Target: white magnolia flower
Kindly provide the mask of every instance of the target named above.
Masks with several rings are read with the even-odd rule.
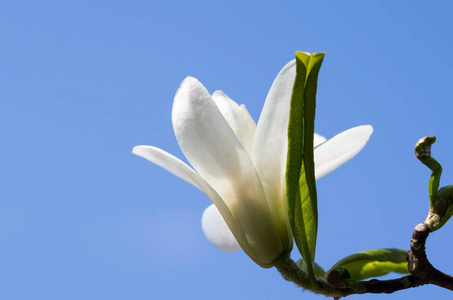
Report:
[[[207,238],[219,248],[228,251],[234,251],[241,248],[258,264],[263,267],[271,267],[274,260],[284,252],[290,252],[294,243],[287,214],[285,177],[287,146],[287,130],[291,95],[295,77],[295,61],[291,61],[279,73],[270,90],[257,126],[243,105],[238,105],[221,91],[216,91],[212,96],[198,80],[192,77],[187,77],[180,86],[175,96],[172,113],[172,121],[176,137],[180,147],[193,169],[181,160],[158,148],[150,146],[135,146],[132,152],[158,165],[203,191],[214,203],[205,210],[202,219],[202,228]],[[316,171],[316,177],[320,178],[329,173],[357,154],[367,142],[373,130],[371,126],[367,125],[353,128],[343,132],[328,141],[316,134],[314,154]]]

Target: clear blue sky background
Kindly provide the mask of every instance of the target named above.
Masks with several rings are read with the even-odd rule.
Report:
[[[0,299],[286,299],[325,299],[300,290],[280,277],[275,269],[261,269],[243,253],[228,254],[217,249],[204,238],[200,225],[200,215],[211,200],[195,188],[148,162],[131,154],[132,147],[141,143],[158,146],[182,158],[173,133],[170,117],[173,97],[181,81],[188,75],[198,78],[211,93],[219,88],[236,101],[245,104],[256,121],[271,83],[283,65],[292,59],[296,50],[326,53],[319,80],[316,131],[328,138],[355,125],[372,124],[375,131],[368,145],[356,158],[318,182],[319,210],[318,263],[327,268],[344,256],[367,249],[396,247],[407,249],[414,225],[425,219],[428,204],[427,185],[430,172],[413,155],[413,145],[424,135],[436,135],[438,140],[433,149],[434,156],[445,166],[442,185],[453,184],[453,56],[453,4],[449,1],[436,1],[435,5],[422,1],[181,1],[4,1],[0,6]],[[428,238],[428,253],[432,264],[452,274],[453,223]],[[447,299],[452,293],[440,288],[427,286],[390,295],[353,296],[349,299]]]

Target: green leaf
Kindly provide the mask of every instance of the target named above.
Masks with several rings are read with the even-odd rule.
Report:
[[[318,218],[313,147],[317,81],[319,72],[325,53],[311,53],[296,52],[296,76],[292,94],[288,128],[288,149],[286,174],[287,200],[290,222],[296,244],[307,265],[307,269],[311,282],[316,286],[314,270],[314,263],[317,233]]]
[[[406,256],[408,252],[400,249],[391,248],[393,249],[377,249],[360,252],[346,257],[337,262],[327,273],[328,273],[332,270],[342,267],[346,268],[350,272],[351,280],[355,280],[357,281],[372,277],[384,276],[390,272],[394,272],[406,274],[409,273],[407,266]]]

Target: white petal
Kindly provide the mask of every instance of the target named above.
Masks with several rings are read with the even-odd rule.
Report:
[[[201,190],[204,190],[197,184],[200,180],[200,176],[190,167],[178,158],[159,148],[151,146],[137,146],[133,148],[132,153],[139,156],[144,158],[165,169],[174,175],[180,178],[193,185]]]
[[[246,239],[228,208],[214,189],[200,176],[191,168],[181,160],[161,149],[151,146],[137,146],[133,148],[133,153],[146,159],[165,169],[171,173],[195,186],[206,193],[209,198],[217,205],[223,216],[222,220],[225,218],[229,225],[228,226],[235,232],[237,240],[243,245],[244,251],[251,252]],[[253,257],[253,252],[251,258],[256,261],[260,262],[257,257]]]
[[[221,91],[215,91],[212,97],[220,111],[243,146],[248,153],[250,157],[252,156],[254,139],[256,129],[256,125],[246,108],[245,105],[239,105],[231,99],[225,94]]]
[[[260,179],[249,156],[224,118],[206,89],[194,77],[188,77],[182,83],[175,97],[172,114],[172,118],[175,134],[181,149],[192,166],[209,184],[220,196],[228,207],[247,239],[255,254],[265,262],[270,256],[280,254],[282,250],[279,237],[273,224]],[[232,232],[236,235],[232,227]]]
[[[374,130],[369,124],[352,128],[341,133],[314,148],[315,174],[316,179],[319,179],[331,172],[346,162],[357,154],[366,144]]]
[[[262,180],[264,189],[268,200],[270,209],[273,215],[274,221],[287,219],[286,204],[285,180],[287,141],[287,131],[289,116],[289,112],[292,90],[295,78],[295,59],[284,66],[274,81],[266,99],[257,127],[255,138],[253,158],[256,168]],[[282,238],[288,237],[284,240],[284,244],[289,245],[292,241],[292,235],[287,229],[287,225],[279,227],[279,233]]]
[[[229,252],[235,252],[241,249],[235,238],[224,220],[222,216],[214,204],[213,204],[206,208],[202,216],[202,228],[205,235],[208,240],[216,246],[222,250]]]
[[[322,143],[326,141],[326,138],[316,133],[314,133],[314,147],[316,147]]]

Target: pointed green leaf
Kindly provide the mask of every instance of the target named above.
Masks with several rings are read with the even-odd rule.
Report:
[[[296,52],[296,77],[292,94],[288,130],[288,150],[286,175],[287,199],[290,222],[296,244],[307,265],[307,270],[313,284],[315,284],[314,263],[316,243],[318,219],[313,147],[317,81],[319,72],[325,53],[311,53]]]
[[[407,257],[407,251],[391,248],[393,249],[377,249],[360,252],[346,257],[337,262],[327,273],[331,270],[342,267],[346,268],[349,272],[352,280],[356,280],[357,281],[372,277],[384,276],[390,272],[394,272],[406,274],[409,273],[407,266],[406,255]]]

